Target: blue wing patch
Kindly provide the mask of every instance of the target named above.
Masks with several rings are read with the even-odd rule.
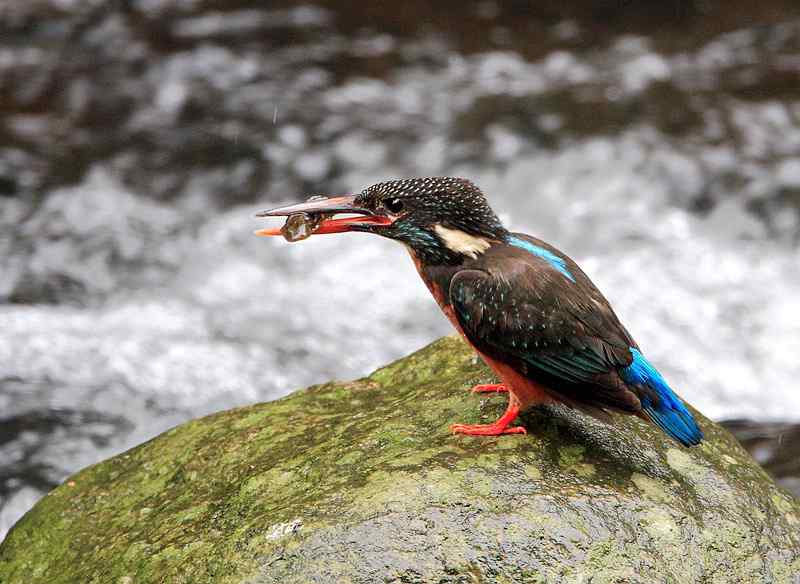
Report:
[[[567,268],[565,260],[554,253],[546,249],[515,236],[508,237],[508,243],[513,246],[523,249],[543,259],[567,278],[574,283],[575,279],[571,272]]]
[[[647,396],[641,397],[641,405],[646,415],[665,432],[685,446],[695,445],[700,443],[703,438],[703,433],[690,413],[678,396],[674,393],[658,370],[635,348],[630,348],[633,360],[630,365],[620,370],[623,380],[634,385],[643,385],[653,390],[659,397],[658,403],[654,403]]]

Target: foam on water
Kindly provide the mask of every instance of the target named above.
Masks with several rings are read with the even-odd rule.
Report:
[[[291,389],[331,377],[346,378],[363,374],[447,331],[400,245],[360,234],[335,237],[321,236],[297,245],[252,237],[252,207],[236,207],[205,223],[193,238],[173,240],[180,270],[162,285],[117,294],[97,307],[6,306],[0,309],[0,357],[6,377],[51,381],[63,386],[122,384],[149,395],[164,408],[208,412],[202,404],[220,397],[231,405],[276,397]],[[685,397],[712,417],[800,418],[800,394],[788,390],[800,374],[800,363],[794,358],[800,337],[800,268],[797,251],[769,239],[753,239],[750,214],[733,208],[702,218],[674,205],[674,185],[684,179],[681,165],[666,166],[653,149],[645,160],[632,154],[640,147],[631,136],[591,140],[556,153],[543,152],[489,173],[480,167],[458,169],[483,187],[512,228],[543,236],[574,257],[602,288],[642,346]]]

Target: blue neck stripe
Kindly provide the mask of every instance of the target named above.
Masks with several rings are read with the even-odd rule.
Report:
[[[539,246],[515,236],[510,236],[507,241],[511,245],[525,250],[532,254],[537,256],[543,259],[567,278],[574,283],[576,281],[574,277],[567,267],[565,260],[552,252]]]

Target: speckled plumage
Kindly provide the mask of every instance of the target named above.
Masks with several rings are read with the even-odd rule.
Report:
[[[477,391],[509,391],[509,406],[504,415],[492,425],[452,425],[453,432],[477,435],[524,433],[525,428],[509,426],[523,408],[536,403],[559,401],[606,420],[612,410],[647,418],[684,445],[698,444],[703,435],[687,408],[639,348],[604,297],[573,260],[554,247],[528,235],[509,232],[498,219],[478,187],[465,178],[435,177],[388,181],[372,185],[359,194],[343,196],[265,211],[262,216],[314,213],[326,216],[349,212],[360,216],[322,220],[314,233],[368,232],[405,243],[421,276],[446,316],[504,383],[478,387]],[[281,231],[267,229],[258,233],[273,236]]]
[[[378,211],[388,198],[402,198],[408,217],[377,233],[406,243],[422,277],[453,324],[495,370],[508,376],[509,369],[529,382],[537,391],[515,391],[514,380],[503,379],[522,408],[547,398],[576,407],[605,419],[607,411],[621,411],[652,420],[674,438],[687,445],[698,443],[703,436],[686,408],[644,356],[603,295],[572,259],[543,241],[524,234],[507,232],[491,209],[481,191],[469,180],[447,177],[388,181],[368,187],[357,198],[358,204]],[[492,244],[480,255],[456,253],[436,234],[436,225],[488,239]]]

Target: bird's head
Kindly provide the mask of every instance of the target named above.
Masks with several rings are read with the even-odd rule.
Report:
[[[459,263],[466,257],[476,257],[482,253],[494,242],[504,238],[508,233],[487,202],[485,197],[478,187],[465,178],[434,177],[396,180],[374,184],[358,194],[333,197],[265,211],[257,216],[286,216],[298,213],[321,214],[326,215],[313,234],[338,233],[352,231],[373,233],[407,244],[422,262],[429,265]],[[266,229],[255,232],[260,235],[280,235],[279,229]],[[329,217],[338,214],[349,214],[338,219]]]

